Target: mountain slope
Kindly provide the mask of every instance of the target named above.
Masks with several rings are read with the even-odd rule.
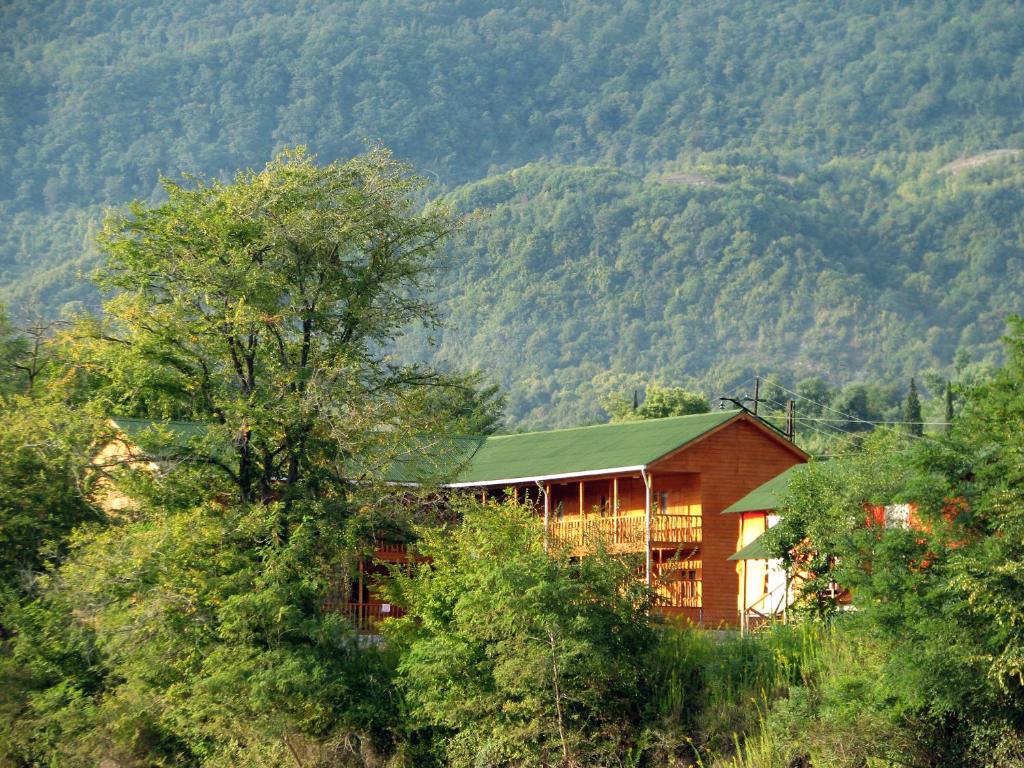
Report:
[[[534,422],[594,418],[596,406],[581,402],[609,382],[588,383],[605,370],[716,383],[755,365],[821,371],[840,381],[947,365],[958,347],[984,357],[1001,331],[1001,314],[1020,310],[1019,148],[1024,147],[1024,33],[1019,4],[1010,0],[858,3],[763,0],[626,0],[549,0],[526,4],[480,1],[183,0],[172,4],[148,0],[13,0],[0,7],[0,300],[52,312],[97,298],[81,277],[97,262],[89,237],[103,208],[135,198],[159,200],[158,173],[229,176],[238,168],[262,165],[281,145],[304,143],[324,159],[350,156],[379,141],[413,164],[462,208],[493,207],[495,212],[457,248],[442,294],[453,324],[436,353],[441,361],[490,367],[513,391],[516,417]],[[420,333],[403,346],[406,354],[433,356]],[[994,150],[974,166],[948,164]],[[503,333],[516,338],[515,353],[497,341]]]
[[[1024,293],[1024,164],[1005,164],[954,177],[926,168],[913,180],[873,162],[835,163],[788,181],[761,169],[718,166],[645,178],[606,168],[532,166],[467,186],[450,196],[457,208],[489,211],[453,250],[439,294],[449,314],[434,357],[456,367],[483,367],[510,389],[510,410],[517,423],[576,423],[600,418],[597,397],[628,385],[630,372],[720,390],[758,372],[777,372],[785,381],[814,374],[835,381],[906,378],[925,369],[946,367],[958,350],[977,360],[996,355],[1005,315],[1021,310]],[[425,347],[425,339],[417,334],[404,342],[409,354]]]

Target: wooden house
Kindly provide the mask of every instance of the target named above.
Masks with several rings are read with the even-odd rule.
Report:
[[[729,411],[678,417],[482,438],[446,486],[476,492],[482,500],[505,493],[534,504],[546,535],[583,553],[599,535],[612,552],[640,554],[645,562],[642,575],[659,596],[659,611],[684,616],[702,626],[740,626],[743,608],[740,575],[745,566],[729,560],[743,544],[743,515],[722,514],[730,505],[809,457],[773,428],[746,411]]]

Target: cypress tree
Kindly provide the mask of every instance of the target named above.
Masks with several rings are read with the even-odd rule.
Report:
[[[921,408],[921,404],[914,378],[911,378],[904,413],[904,421],[909,434],[919,437],[923,435],[923,428]]]
[[[951,429],[954,416],[954,411],[953,394],[951,382],[947,380],[945,391],[945,419],[946,425],[945,429],[948,433]]]

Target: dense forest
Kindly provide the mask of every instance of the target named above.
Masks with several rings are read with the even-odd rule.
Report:
[[[434,357],[462,369],[482,364],[509,387],[511,414],[529,423],[578,423],[601,418],[597,403],[611,391],[637,386],[635,372],[722,392],[759,372],[770,372],[788,387],[812,375],[842,383],[866,379],[891,381],[947,366],[959,350],[975,361],[994,356],[1005,316],[1019,307],[1024,288],[1024,165],[1010,164],[950,176],[921,159],[918,168],[842,160],[789,179],[762,168],[709,165],[693,171],[643,177],[607,168],[531,166],[464,187],[449,198],[459,209],[490,211],[466,236],[440,289],[450,318]],[[408,349],[427,348],[420,336]]]
[[[94,239],[105,206],[161,198],[158,174],[230,177],[238,168],[259,167],[279,146],[305,144],[324,161],[352,156],[379,142],[410,162],[461,210],[483,209],[448,250],[449,273],[441,282],[448,322],[435,353],[423,334],[406,339],[405,354],[481,370],[509,389],[512,425],[558,425],[603,418],[596,401],[606,392],[638,380],[661,380],[722,392],[759,369],[790,381],[817,374],[836,384],[948,369],[958,351],[976,360],[996,359],[1003,315],[1019,309],[1021,244],[1020,110],[1024,103],[1024,28],[1014,2],[869,3],[753,2],[648,3],[548,2],[519,7],[479,0],[451,3],[201,2],[93,2],[8,3],[0,12],[0,296],[16,316],[98,306],[98,297],[85,278],[98,262]]]

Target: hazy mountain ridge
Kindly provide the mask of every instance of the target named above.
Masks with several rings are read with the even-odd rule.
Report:
[[[0,299],[53,310],[96,295],[76,277],[96,264],[88,239],[103,205],[155,197],[158,172],[228,176],[240,167],[260,166],[283,144],[306,143],[324,159],[348,156],[379,140],[407,159],[460,207],[495,210],[456,247],[440,291],[452,326],[441,335],[437,360],[492,370],[513,392],[513,417],[526,423],[567,423],[596,417],[594,397],[619,372],[644,371],[653,376],[718,386],[754,367],[820,372],[840,381],[946,366],[958,348],[982,357],[995,352],[1004,314],[1021,310],[1021,172],[1012,150],[1024,145],[1024,28],[1015,2],[706,2],[547,2],[519,8],[482,0],[442,3],[299,0],[160,3],[79,2],[9,3],[0,15]],[[941,172],[957,159],[1000,150],[993,162]],[[418,332],[402,345],[409,354],[429,355]]]

